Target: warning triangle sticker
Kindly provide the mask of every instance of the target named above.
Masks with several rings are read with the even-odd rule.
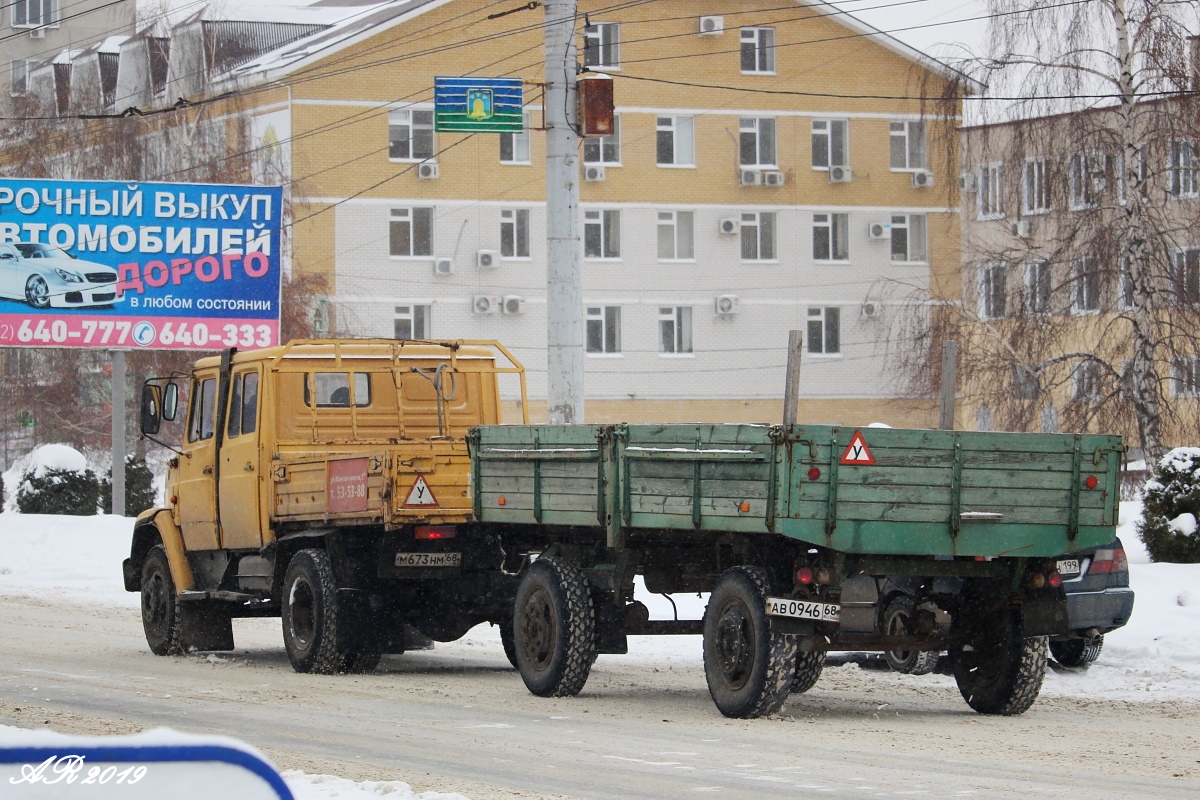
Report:
[[[875,461],[860,430],[856,430],[849,444],[840,459],[839,464],[870,465],[875,465]]]
[[[423,476],[419,473],[404,503],[405,507],[437,506],[439,505],[431,490]]]

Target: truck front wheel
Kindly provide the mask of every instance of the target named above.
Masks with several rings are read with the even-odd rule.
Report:
[[[518,587],[514,611],[513,633],[516,665],[529,692],[539,696],[573,696],[580,692],[587,680],[596,652],[595,613],[586,580],[577,567],[559,558],[541,557],[527,568]]]
[[[765,571],[755,567],[741,566],[726,571],[714,586],[704,617],[703,640],[705,674],[711,697],[723,715],[734,718],[754,718],[768,715],[780,709],[794,685],[799,664],[796,637],[773,632],[764,602],[770,588]]]
[[[337,651],[337,631],[338,617],[336,583],[328,553],[319,549],[303,549],[293,556],[286,571],[282,595],[282,626],[286,652],[295,671],[303,673],[331,674],[345,670],[344,656]]]
[[[994,625],[978,626],[970,641],[952,650],[954,675],[961,694],[971,708],[982,714],[1018,715],[1029,709],[1039,695],[1047,663],[1047,640],[1045,636],[1022,638],[1018,612],[1006,612],[994,616]]]
[[[171,575],[168,560],[163,547],[156,544],[147,554],[141,573],[141,613],[146,640],[152,652],[157,655],[180,655],[183,651],[181,640],[181,616],[178,597]]]

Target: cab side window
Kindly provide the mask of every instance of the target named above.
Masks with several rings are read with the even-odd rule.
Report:
[[[207,440],[214,436],[215,396],[216,382],[215,378],[209,378],[198,382],[193,382],[191,396],[189,423],[188,441]]]
[[[258,387],[259,377],[257,372],[242,372],[233,377],[229,411],[228,432],[229,438],[235,438],[242,434],[249,434],[254,432],[256,428],[256,418]]]
[[[311,394],[315,390],[317,408],[348,408],[351,404],[350,386],[353,381],[354,394],[353,403],[356,407],[370,406],[371,400],[369,373],[313,373],[305,383],[304,400],[306,406],[313,407]]]

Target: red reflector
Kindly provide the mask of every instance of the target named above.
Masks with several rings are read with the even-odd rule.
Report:
[[[414,538],[420,540],[429,540],[454,538],[455,534],[455,526],[416,526],[414,530]]]
[[[819,468],[813,467],[808,472],[808,476],[810,480],[818,480],[821,476],[821,472]]]
[[[812,569],[804,567],[797,570],[796,575],[796,582],[805,585],[809,585],[813,583],[815,577]]]
[[[1098,484],[1098,478],[1094,475],[1089,475],[1085,481],[1085,486],[1089,489],[1095,489]]]
[[[1062,584],[1062,577],[1060,573],[1056,571],[1054,571],[1049,574],[1048,581],[1049,585],[1053,588],[1059,588]]]

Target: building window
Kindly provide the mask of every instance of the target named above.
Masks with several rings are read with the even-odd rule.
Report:
[[[619,23],[597,23],[584,27],[584,63],[586,67],[620,68],[619,39]]]
[[[1120,261],[1118,279],[1118,310],[1123,311],[1133,310],[1136,306],[1130,259],[1123,257]]]
[[[1049,162],[1046,157],[1028,158],[1024,164],[1022,185],[1023,211],[1027,214],[1035,214],[1048,212],[1051,207],[1050,201]]]
[[[584,138],[584,162],[590,164],[597,164],[620,165],[620,115],[614,115],[613,122],[613,132],[610,136],[588,137]]]
[[[693,133],[694,123],[693,117],[689,116],[671,117],[657,117],[657,164],[661,166],[694,166],[694,137]]]
[[[1025,267],[1025,286],[1027,310],[1032,314],[1045,314],[1050,312],[1050,301],[1052,286],[1052,268],[1048,262],[1026,262]]]
[[[1101,376],[1101,364],[1095,360],[1076,361],[1072,371],[1072,395],[1074,400],[1081,401],[1093,401],[1100,398]]]
[[[402,340],[418,339],[419,340],[431,338],[430,327],[430,319],[431,305],[405,305],[394,307],[394,338]]]
[[[432,255],[432,226],[433,208],[401,208],[390,210],[390,255],[396,257],[426,257]]]
[[[26,28],[44,26],[57,26],[59,19],[59,7],[58,0],[16,0],[12,4],[12,28]]]
[[[584,242],[585,257],[599,259],[620,259],[620,210],[593,210],[585,211]]]
[[[849,259],[848,250],[848,214],[813,213],[813,260],[818,261],[844,261]]]
[[[530,115],[526,112],[523,116],[524,130],[520,133],[503,133],[499,135],[500,163],[505,164],[531,164],[530,141]]]
[[[1192,355],[1173,359],[1172,365],[1173,393],[1175,397],[1200,397],[1200,356]]]
[[[810,307],[807,311],[807,351],[812,354],[840,354],[840,307]]]
[[[34,64],[34,60],[30,59],[15,59],[10,62],[11,73],[10,92],[11,96],[22,96],[26,94],[28,90],[28,75],[30,67]]]
[[[995,319],[1004,317],[1006,312],[1006,274],[1007,268],[1005,264],[989,264],[980,267],[979,276],[979,316],[984,319]]]
[[[606,353],[621,353],[620,333],[621,321],[620,306],[606,306],[604,307],[586,307],[586,352],[595,354]]]
[[[1021,400],[1035,400],[1039,395],[1040,390],[1036,372],[1017,364],[1013,369],[1013,388],[1015,398]]]
[[[389,159],[410,161],[415,160],[426,160],[435,157],[434,120],[434,112],[422,110],[405,110],[389,112]]]
[[[891,261],[896,262],[925,262],[927,257],[926,214],[912,214],[910,215],[892,215],[890,228],[891,248]]]
[[[776,162],[776,120],[772,118],[752,118],[740,118],[739,128],[740,132],[740,162],[742,166],[774,166]]]
[[[529,258],[530,254],[529,245],[529,227],[530,211],[526,209],[502,209],[500,213],[501,217],[500,235],[501,245],[501,257],[506,258]]]
[[[1079,152],[1072,155],[1069,164],[1069,205],[1072,210],[1078,210],[1097,207],[1100,194],[1106,186],[1111,167],[1110,159],[1100,154]]]
[[[741,259],[749,261],[776,260],[775,245],[775,212],[758,212],[756,213],[742,213],[741,218]]]
[[[1175,251],[1174,266],[1172,277],[1176,305],[1195,305],[1200,304],[1200,249],[1192,248]]]
[[[741,72],[746,73],[773,73],[775,69],[775,32],[773,28],[742,28],[740,37],[741,45]]]
[[[688,307],[659,307],[660,353],[692,353],[692,309]]]
[[[849,166],[848,120],[812,120],[812,165],[814,169],[827,169],[832,166]]]
[[[658,212],[658,260],[694,260],[694,213],[689,211]]]
[[[1002,197],[1002,163],[983,164],[979,168],[979,175],[977,197],[977,215],[979,219],[995,219],[1003,216]]]
[[[1198,188],[1195,147],[1191,142],[1181,141],[1175,141],[1170,144],[1168,171],[1169,185],[1169,193],[1177,197],[1196,197]]]
[[[890,165],[893,170],[909,170],[926,169],[926,146],[925,127],[923,121],[890,122]]]
[[[1080,314],[1098,312],[1100,308],[1100,291],[1101,287],[1100,274],[1095,259],[1089,258],[1075,260],[1072,270],[1072,290],[1073,300],[1072,307],[1074,312]]]

